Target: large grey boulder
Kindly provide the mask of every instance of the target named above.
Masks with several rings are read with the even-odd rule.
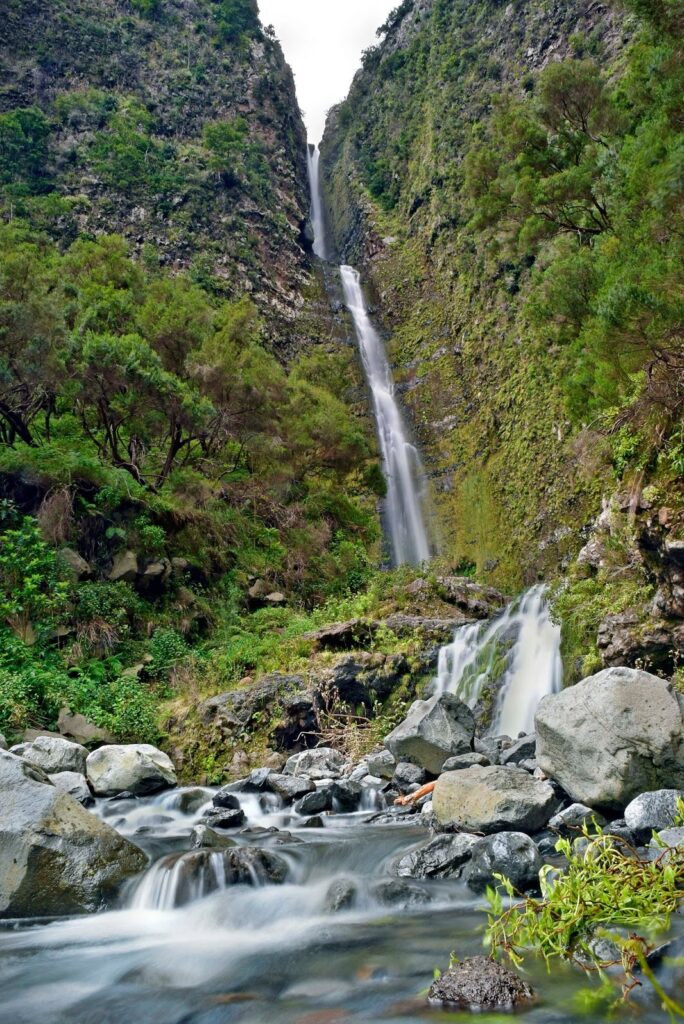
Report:
[[[658,677],[637,669],[611,668],[586,679],[574,686],[542,700],[536,713],[537,759],[543,772],[560,783],[573,799],[593,807],[619,811],[640,793],[665,788],[684,788],[684,743],[682,707],[671,685]]]
[[[81,804],[84,806],[88,806],[94,803],[94,799],[84,775],[78,772],[69,771],[65,771],[51,775],[50,780],[54,786],[64,792],[68,793]]]
[[[485,956],[477,956],[455,964],[432,983],[428,995],[428,1002],[435,1006],[451,1007],[475,1013],[498,1010],[509,1010],[530,1002],[534,997],[534,992],[526,982],[501,964]]]
[[[487,834],[508,830],[534,833],[545,826],[558,807],[558,799],[553,788],[548,782],[535,779],[525,771],[516,767],[491,766],[487,767],[475,766],[467,769],[442,774],[437,781],[433,794],[433,810],[437,821],[444,829]]]
[[[48,774],[67,772],[85,773],[88,750],[83,746],[65,739],[45,736],[40,736],[31,743],[23,745],[22,757]]]
[[[590,832],[595,832],[595,828],[604,828],[607,824],[605,818],[595,810],[579,803],[574,803],[557,814],[548,823],[550,829],[564,837],[575,836],[582,832],[585,826]]]
[[[150,744],[106,745],[88,755],[86,766],[87,778],[95,794],[102,796],[113,796],[123,792],[128,792],[134,795],[146,795],[177,784],[176,776],[173,764],[167,755]]]
[[[490,886],[495,886],[497,882],[496,875],[500,874],[507,878],[519,893],[538,886],[539,872],[542,866],[542,859],[536,845],[530,837],[520,832],[504,832],[478,840],[472,847],[470,859],[465,872],[465,877],[468,887],[481,894]]]
[[[291,756],[287,761],[283,770],[285,774],[297,776],[304,776],[312,780],[336,779],[341,777],[348,763],[340,752],[328,747],[317,747]]]
[[[69,794],[54,786],[42,771],[8,752],[0,752],[0,918],[47,916],[92,912],[104,906],[127,877],[143,869],[147,861],[142,851],[86,810]]]
[[[401,877],[428,878],[451,878],[459,876],[464,865],[469,860],[473,847],[478,841],[477,837],[463,833],[454,835],[439,835],[405,854],[399,861],[396,867],[396,874]]]
[[[385,745],[398,762],[408,761],[418,765],[434,775],[439,774],[445,761],[452,756],[469,753],[472,749],[475,726],[473,715],[467,705],[452,694],[442,694],[425,701],[417,701],[413,703],[405,720],[385,738]]]
[[[635,832],[667,829],[673,826],[678,817],[678,804],[684,800],[684,791],[669,789],[664,789],[649,793],[643,793],[632,801],[625,809],[624,816],[627,826]]]

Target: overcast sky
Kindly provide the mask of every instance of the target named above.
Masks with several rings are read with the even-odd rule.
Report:
[[[284,49],[285,56],[295,75],[299,102],[302,109],[310,142],[320,142],[327,110],[346,96],[354,74],[360,64],[361,51],[378,41],[374,32],[386,19],[389,12],[398,6],[399,0],[259,0],[262,23],[273,25]]]

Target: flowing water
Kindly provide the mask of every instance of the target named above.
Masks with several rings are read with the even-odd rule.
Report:
[[[536,585],[491,622],[472,624],[458,628],[451,644],[442,648],[439,655],[437,688],[441,692],[453,692],[473,708],[480,700],[488,683],[496,676],[500,679],[491,730],[494,735],[516,736],[521,732],[533,732],[536,707],[543,696],[560,691],[562,684],[562,665],[560,652],[561,628],[552,621],[544,587]]]
[[[326,234],[322,198],[320,186],[319,167],[320,153],[318,147],[309,144],[307,148],[307,163],[309,182],[311,194],[311,221],[314,234],[313,250],[315,255],[322,259],[327,259]]]

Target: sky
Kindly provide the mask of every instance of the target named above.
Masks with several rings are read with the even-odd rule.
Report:
[[[299,102],[304,118],[310,143],[321,140],[327,110],[346,96],[354,74],[360,65],[361,51],[377,42],[376,31],[400,0],[258,0],[263,25],[272,24],[282,45],[285,56],[295,75]]]

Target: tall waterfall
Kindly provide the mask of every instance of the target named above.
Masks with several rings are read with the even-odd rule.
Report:
[[[383,344],[369,317],[361,286],[359,273],[350,266],[340,267],[346,305],[353,319],[363,364],[372,398],[387,487],[385,510],[386,523],[395,564],[418,564],[430,558],[430,548],[421,506],[426,494],[426,481],[420,457],[414,445],[408,439],[401,412],[395,399],[391,370]]]
[[[320,187],[319,166],[320,152],[317,146],[307,145],[307,160],[308,174],[311,193],[311,218],[314,235],[313,251],[315,255],[325,260],[327,251],[322,199]]]
[[[542,697],[560,690],[562,685],[562,665],[560,653],[561,632],[559,626],[552,621],[544,587],[536,585],[491,622],[468,625],[458,629],[451,644],[440,650],[437,685],[439,692],[453,692],[472,707],[477,703],[493,675],[500,675],[501,681],[490,732],[515,737],[521,732],[533,732],[535,711]]]
[[[427,492],[425,473],[416,447],[410,442],[401,412],[395,398],[391,370],[383,344],[370,319],[362,291],[359,272],[348,266],[341,266],[340,270],[346,305],[352,317],[364,369],[371,393],[387,489],[384,510],[385,525],[391,548],[393,564],[419,564],[429,559],[431,554],[422,508]],[[325,260],[327,252],[324,215],[320,188],[319,165],[319,149],[309,144],[307,148],[308,169],[311,192],[311,217],[314,234],[313,253]]]

